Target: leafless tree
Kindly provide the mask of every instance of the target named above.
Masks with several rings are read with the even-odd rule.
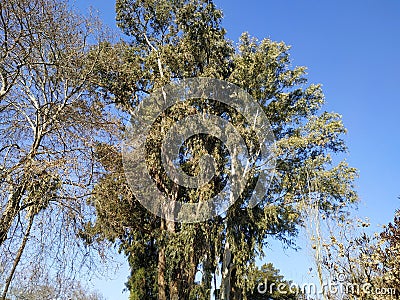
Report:
[[[9,0],[0,2],[0,269],[0,282],[5,282],[1,299],[5,299],[18,265],[24,260],[26,265],[39,264],[57,264],[62,271],[76,269],[78,264],[88,264],[87,249],[73,240],[82,223],[90,220],[92,215],[87,202],[96,179],[100,172],[94,154],[97,143],[110,140],[117,124],[109,110],[98,98],[95,91],[90,90],[90,83],[102,51],[100,24],[93,18],[85,18],[73,12],[64,0]]]

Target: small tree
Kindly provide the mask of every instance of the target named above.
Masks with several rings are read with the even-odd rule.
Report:
[[[395,295],[391,298],[400,299],[400,210],[397,210],[395,214],[393,222],[390,222],[379,235],[380,239],[380,247],[378,247],[377,252],[379,260],[378,269],[380,266],[381,277],[376,278],[377,284],[380,288],[389,289],[395,289]],[[383,297],[389,295],[381,295]]]
[[[323,264],[329,275],[329,280],[333,280],[343,287],[341,293],[330,295],[328,299],[341,299],[344,295],[350,299],[360,299],[364,300],[375,299],[379,300],[388,299],[399,299],[400,295],[399,288],[400,284],[399,279],[399,229],[400,221],[398,212],[395,213],[394,221],[385,226],[383,232],[370,235],[363,230],[369,227],[369,223],[365,221],[359,220],[355,223],[348,220],[339,222],[335,232],[331,232],[331,235],[328,241],[322,241],[323,247]]]
[[[279,270],[275,269],[271,263],[263,265],[254,272],[251,277],[255,282],[255,287],[253,291],[247,293],[247,300],[260,300],[264,299],[279,300],[293,300],[300,299],[302,294],[296,286],[290,281],[285,280],[283,276],[279,274]]]
[[[76,300],[106,300],[102,295],[95,291],[91,291],[83,286],[78,282],[64,278],[62,279],[66,282],[63,284],[65,288],[60,288],[60,284],[53,284],[50,282],[44,283],[30,283],[29,287],[26,286],[26,283],[15,279],[15,287],[9,290],[7,299],[12,300],[35,300],[39,299],[44,300],[67,300],[71,299]]]

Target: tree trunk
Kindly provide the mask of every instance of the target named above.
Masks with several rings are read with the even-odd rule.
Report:
[[[170,300],[179,300],[179,275],[180,270],[173,270],[172,274],[173,273],[177,273],[176,276],[172,276],[169,280],[169,288]],[[172,221],[166,221],[167,231],[168,233],[173,234],[175,233],[175,223]]]
[[[211,293],[213,274],[215,277],[215,270],[213,267],[212,260],[212,256],[207,254],[207,256],[205,259],[204,264],[204,268],[203,272],[204,272],[203,278],[202,282],[203,281],[205,286],[205,290],[207,291],[206,297],[208,298],[206,299],[210,299],[210,293]]]
[[[165,275],[166,267],[165,246],[164,242],[159,243],[158,256],[158,275],[157,279],[158,283],[158,300],[167,300],[166,285]],[[161,219],[161,231],[162,233],[165,229],[165,220]]]
[[[231,286],[231,258],[232,254],[231,254],[229,242],[227,241],[225,245],[223,261],[222,268],[222,279],[220,292],[221,294],[221,300],[229,300],[230,298]]]
[[[242,300],[243,298],[243,293],[244,291],[240,288],[237,285],[236,268],[233,267],[231,271],[231,280],[230,295],[230,299],[233,300]]]
[[[182,295],[185,299],[189,299],[189,296],[192,289],[194,285],[195,277],[197,268],[197,264],[195,256],[195,248],[194,244],[191,252],[190,255],[189,263],[187,267],[186,286],[185,286],[187,293],[186,295]]]
[[[167,281],[165,277],[166,269],[166,260],[165,247],[165,243],[160,243],[159,249],[158,262],[158,300],[167,300]],[[178,276],[175,276],[169,280],[169,300],[179,300],[179,280]],[[161,229],[162,233],[165,230],[172,233],[175,232],[175,225],[173,221],[161,220]]]
[[[181,270],[180,269],[176,270],[176,269],[171,273],[174,274],[175,272],[175,276],[172,276],[169,280],[169,288],[170,300],[180,300],[179,293],[180,288],[179,284],[180,274]],[[177,184],[173,184],[171,194],[171,200],[172,200],[166,208],[168,213],[170,217],[175,215],[176,214],[175,209],[176,209],[173,201],[178,201],[179,185]],[[174,221],[166,220],[166,229],[168,233],[169,236],[173,236],[176,232],[175,227],[175,223]]]
[[[11,270],[10,274],[7,279],[6,282],[1,298],[1,300],[6,300],[7,293],[13,278],[14,274],[19,263],[29,237],[35,215],[32,211],[29,217],[29,223],[24,236],[23,240],[19,249],[16,257],[14,260],[13,266]]]
[[[12,224],[20,209],[19,204],[22,196],[25,191],[25,184],[22,184],[16,188],[12,186],[10,189],[10,193],[5,210],[1,217],[0,222],[0,247],[7,238],[8,232]]]
[[[178,277],[174,277],[176,278],[170,280],[169,288],[170,292],[170,300],[179,300],[179,290],[178,281]]]

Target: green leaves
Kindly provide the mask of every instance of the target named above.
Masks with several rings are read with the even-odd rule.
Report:
[[[340,211],[346,203],[353,203],[358,199],[352,184],[357,172],[343,161],[335,164],[330,154],[346,152],[343,136],[347,132],[338,114],[321,111],[325,101],[321,85],[315,84],[307,85],[306,67],[292,67],[289,55],[290,46],[267,39],[259,41],[246,33],[242,35],[236,49],[225,36],[225,30],[221,26],[222,12],[216,8],[212,1],[198,0],[164,1],[142,0],[117,0],[117,24],[129,37],[132,42],[106,46],[105,59],[98,71],[97,83],[107,95],[107,100],[115,103],[125,112],[131,113],[143,99],[156,88],[185,77],[212,77],[226,80],[244,89],[256,99],[268,117],[277,140],[274,150],[278,160],[275,176],[271,183],[270,190],[258,206],[249,209],[248,202],[257,179],[257,173],[251,173],[248,186],[237,202],[223,215],[203,224],[171,224],[147,214],[134,198],[126,184],[120,165],[101,161],[109,172],[97,186],[94,201],[98,216],[96,226],[97,234],[106,233],[104,237],[118,241],[129,258],[132,272],[129,289],[135,296],[135,286],[144,279],[149,289],[146,297],[155,297],[153,286],[164,290],[160,295],[177,296],[182,299],[188,299],[196,294],[208,299],[213,279],[221,268],[225,246],[229,243],[235,270],[230,281],[234,291],[244,297],[254,287],[249,281],[250,272],[255,271],[255,259],[263,254],[263,249],[271,237],[278,239],[293,247],[292,239],[302,222],[304,200],[312,194],[318,198],[319,209],[327,212]],[[147,140],[147,165],[158,187],[166,193],[173,194],[177,201],[198,202],[213,196],[224,187],[229,176],[229,155],[222,144],[206,135],[195,135],[184,143],[179,159],[182,168],[189,176],[199,173],[199,158],[205,154],[213,155],[221,174],[197,191],[179,186],[167,178],[160,161],[160,144],[173,123],[193,114],[208,114],[220,116],[233,124],[250,148],[258,143],[254,133],[238,112],[209,99],[192,99],[167,109],[154,123]],[[202,271],[200,283],[194,283],[196,271]],[[105,146],[104,151],[115,152]],[[170,287],[162,284],[164,278]],[[149,261],[143,263],[143,256]]]

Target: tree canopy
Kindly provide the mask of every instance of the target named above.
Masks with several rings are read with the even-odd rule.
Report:
[[[118,244],[127,257],[131,268],[131,275],[127,284],[132,299],[209,299],[211,290],[216,288],[216,277],[222,277],[221,299],[246,299],[249,291],[254,290],[254,284],[248,277],[256,271],[255,259],[263,256],[263,250],[270,238],[279,239],[292,247],[292,239],[304,219],[304,207],[312,204],[328,214],[339,213],[358,198],[352,185],[357,172],[344,161],[333,160],[330,155],[347,151],[342,137],[346,130],[339,114],[323,111],[324,97],[320,84],[307,84],[306,67],[293,67],[289,58],[290,47],[284,43],[264,39],[260,41],[246,33],[241,36],[237,46],[225,36],[226,31],[221,24],[223,14],[212,1],[200,0],[155,1],[150,0],[118,0],[116,4],[118,26],[127,36],[127,41],[107,45],[103,62],[97,65],[95,81],[109,103],[115,103],[123,112],[133,115],[138,105],[155,90],[188,77],[205,77],[221,79],[236,85],[250,94],[263,109],[269,120],[276,139],[274,150],[277,160],[275,174],[268,192],[257,206],[250,208],[248,202],[257,177],[256,171],[249,179],[246,190],[226,213],[203,223],[190,224],[170,222],[149,213],[135,198],[135,192],[130,189],[124,173],[121,150],[117,145],[102,143],[97,149],[96,154],[108,173],[102,177],[96,186],[92,202],[96,209],[97,220],[88,224],[83,236],[90,242],[100,239],[108,239]],[[189,99],[164,111],[154,123],[146,142],[146,162],[157,186],[172,199],[184,202],[200,202],[221,190],[229,173],[229,155],[221,142],[209,135],[196,135],[187,140],[182,148],[181,167],[189,175],[197,175],[200,158],[205,154],[212,154],[219,167],[219,176],[198,190],[184,188],[169,180],[160,163],[160,146],[173,123],[193,114],[208,114],[224,118],[235,126],[249,144],[254,143],[254,133],[236,110],[209,99]]]

